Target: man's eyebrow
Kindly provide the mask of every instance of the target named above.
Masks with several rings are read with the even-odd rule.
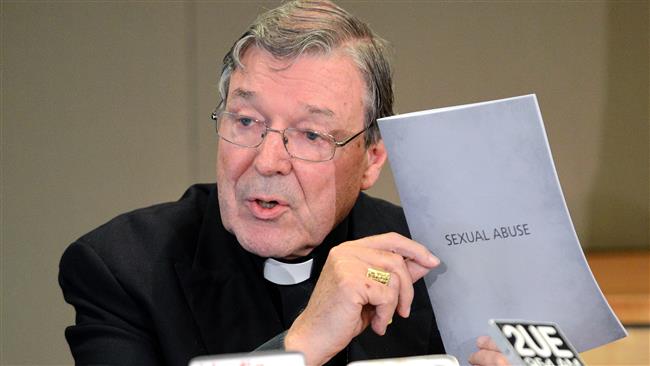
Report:
[[[319,114],[324,115],[328,117],[333,117],[335,114],[332,110],[328,108],[324,108],[309,104],[308,103],[305,107],[309,114]]]
[[[256,94],[254,91],[247,90],[239,88],[236,88],[233,92],[233,96],[248,100],[254,98]]]
[[[334,117],[335,113],[331,109],[324,107],[319,107],[315,105],[309,104],[305,104],[305,108],[309,114],[316,114],[323,115],[327,117]],[[256,97],[256,93],[253,91],[240,88],[237,88],[232,91],[233,96],[246,100],[254,99]]]

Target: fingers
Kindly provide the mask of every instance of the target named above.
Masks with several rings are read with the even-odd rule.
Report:
[[[477,348],[482,349],[500,352],[499,348],[498,347],[494,341],[488,336],[481,336],[477,338]]]
[[[343,244],[332,250],[341,255],[348,255],[357,259],[369,267],[383,270],[392,274],[391,282],[395,281],[400,283],[397,287],[398,299],[396,309],[399,315],[406,318],[410,315],[410,309],[414,294],[412,283],[420,279],[432,268],[439,264],[439,260],[429,252],[427,248],[416,242],[396,233],[387,233]]]
[[[313,328],[300,326],[304,324],[320,322],[322,327],[347,339],[358,334],[369,324],[377,334],[384,335],[396,312],[403,317],[409,317],[414,294],[413,284],[440,262],[423,246],[394,232],[365,238],[341,244],[331,250],[315,289],[305,310],[302,314],[301,322],[292,327],[294,334]],[[391,276],[387,285],[366,277],[369,268],[388,272]],[[321,316],[323,312],[330,314],[325,318]],[[315,333],[315,337],[323,337]]]
[[[468,359],[468,361],[471,365],[492,366],[510,366],[510,364],[502,353],[496,351],[486,350],[479,350],[471,355]]]
[[[350,245],[367,247],[394,253],[400,255],[409,262],[412,262],[425,268],[430,269],[436,266],[440,263],[439,259],[432,254],[426,247],[414,241],[396,233],[388,233],[369,237],[348,243]]]
[[[400,316],[404,317],[408,317],[410,313],[410,306],[412,302],[414,294],[412,283],[418,279],[413,279],[405,261],[402,256],[390,252],[378,250],[370,248],[356,248],[351,254],[364,263],[367,263],[369,267],[380,269],[391,273],[391,278],[388,285],[396,290],[398,294],[397,310]]]
[[[361,248],[375,249],[377,253],[383,253],[384,256],[390,253],[395,254],[395,258],[402,257],[405,263],[413,283],[421,278],[433,268],[439,264],[440,260],[436,257],[424,246],[414,241],[396,233],[387,233],[345,243],[339,246],[341,248],[353,248],[355,252]],[[369,261],[370,257],[368,252],[359,255],[360,259]],[[381,256],[375,256],[374,261],[381,261]],[[382,263],[376,263],[377,266]]]
[[[506,357],[502,354],[494,341],[489,336],[479,336],[476,343],[479,350],[471,355],[468,360],[471,365],[492,366],[508,366],[510,365]]]
[[[399,297],[399,281],[395,281],[392,277],[387,286],[371,279],[366,279],[366,286],[368,290],[368,296],[367,303],[374,306],[374,314],[371,315],[370,324],[373,330],[380,335],[384,335],[389,324],[391,323],[393,315],[397,306]]]

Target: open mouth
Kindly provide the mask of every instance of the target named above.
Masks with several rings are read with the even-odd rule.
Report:
[[[266,201],[258,199],[256,199],[255,202],[260,206],[263,208],[268,209],[274,208],[277,204],[278,206],[278,202],[274,200],[270,201]]]
[[[257,219],[264,220],[275,220],[291,210],[290,204],[282,199],[282,197],[267,195],[258,195],[260,196],[246,198],[246,206],[251,214]]]

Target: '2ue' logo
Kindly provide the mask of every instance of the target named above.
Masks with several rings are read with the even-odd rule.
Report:
[[[584,364],[580,359],[578,354],[568,341],[559,330],[556,324],[548,323],[537,323],[521,321],[495,321],[495,324],[501,333],[507,340],[520,360],[527,366],[584,366]]]

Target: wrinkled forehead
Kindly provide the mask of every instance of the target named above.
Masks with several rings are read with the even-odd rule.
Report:
[[[363,96],[365,105],[369,107],[372,103],[371,90],[371,82],[368,78],[364,63],[360,58],[359,53],[355,46],[355,42],[347,42],[334,48],[320,47],[315,47],[307,48],[297,55],[291,55],[284,57],[279,56],[275,53],[258,46],[251,42],[246,44],[245,46],[234,51],[238,54],[233,58],[232,68],[225,78],[222,74],[219,87],[223,98],[227,98],[227,86],[231,75],[233,71],[245,69],[246,59],[252,50],[253,53],[262,52],[270,56],[273,61],[272,67],[279,71],[288,68],[298,59],[308,57],[325,59],[330,58],[345,57],[354,65],[363,80],[364,90]],[[221,85],[225,81],[226,85]]]
[[[360,72],[351,56],[344,52],[333,52],[329,54],[304,54],[292,59],[277,58],[266,51],[256,47],[249,47],[241,59],[241,67],[235,69],[231,77],[228,90],[227,101],[229,106],[245,104],[266,110],[270,113],[289,115],[298,111],[305,111],[312,115],[317,115],[355,122],[353,127],[363,126],[365,84]]]

